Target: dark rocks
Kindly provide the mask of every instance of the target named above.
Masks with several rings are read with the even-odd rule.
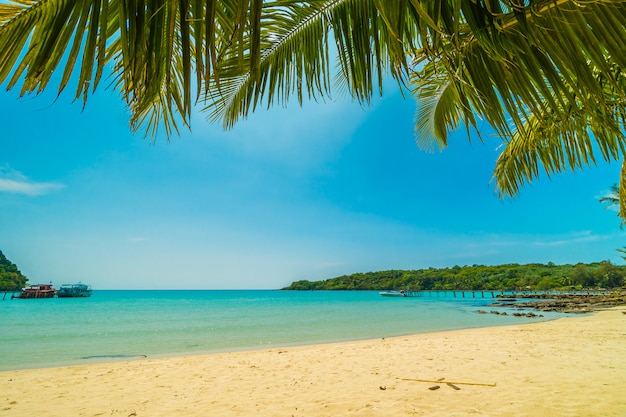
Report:
[[[626,305],[626,291],[622,290],[611,292],[607,292],[600,294],[567,293],[549,294],[517,295],[518,298],[532,298],[537,301],[524,301],[513,304],[505,303],[494,303],[493,306],[504,307],[513,307],[519,309],[531,309],[536,311],[551,312],[576,313],[587,313],[612,307]]]

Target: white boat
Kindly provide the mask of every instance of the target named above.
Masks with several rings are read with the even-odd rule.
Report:
[[[398,290],[390,290],[386,291],[382,291],[378,293],[382,296],[391,297],[406,297],[404,290],[396,291]]]
[[[77,284],[64,284],[60,287],[56,297],[62,298],[81,297],[90,297],[92,292],[90,285],[79,283]]]

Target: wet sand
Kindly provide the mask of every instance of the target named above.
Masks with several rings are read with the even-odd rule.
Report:
[[[131,361],[79,366],[0,372],[0,416],[122,416],[127,417],[184,416],[253,416],[472,416],[626,416],[626,307],[616,307],[609,310],[539,323],[424,334],[364,341],[195,356],[155,359],[148,358]]]

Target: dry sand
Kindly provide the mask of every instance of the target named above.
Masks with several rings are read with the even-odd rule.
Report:
[[[626,308],[620,307],[606,311],[543,323],[435,333],[355,342],[230,353],[43,369],[0,372],[0,416],[134,416],[141,417],[170,416],[395,416],[626,416]],[[411,381],[406,379],[444,379],[439,383]],[[446,381],[454,382],[458,390],[448,385]],[[459,382],[496,385],[466,385]]]

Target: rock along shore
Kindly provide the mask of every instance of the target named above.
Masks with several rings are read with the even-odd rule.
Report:
[[[515,295],[516,299],[532,298],[533,301],[500,302],[496,302],[490,305],[494,307],[510,307],[519,309],[524,308],[547,312],[580,313],[587,313],[606,309],[618,306],[626,306],[626,290],[617,290],[615,291],[610,291],[600,294],[584,294],[580,293],[562,294],[549,294]]]

